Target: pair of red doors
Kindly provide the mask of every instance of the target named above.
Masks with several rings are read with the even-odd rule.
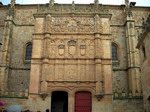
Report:
[[[92,97],[90,92],[77,92],[75,95],[75,112],[91,112],[92,110]]]

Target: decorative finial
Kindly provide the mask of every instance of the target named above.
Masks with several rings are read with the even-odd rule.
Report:
[[[72,1],[72,9],[74,12],[75,8],[75,3],[76,2]]]
[[[128,9],[129,5],[129,0],[125,0],[125,5]]]
[[[73,0],[72,2],[72,6],[74,7],[75,6],[75,2]]]
[[[16,0],[11,0],[10,7],[13,8],[14,8],[15,4],[16,4]]]
[[[49,0],[49,2],[50,6],[54,6],[54,4],[55,0]]]
[[[99,0],[94,0],[94,4],[98,4],[97,5],[99,4]]]

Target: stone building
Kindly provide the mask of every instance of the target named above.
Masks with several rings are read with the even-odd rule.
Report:
[[[150,110],[150,86],[149,88],[150,80],[150,75],[149,77],[150,71],[150,55],[149,57],[150,53],[150,44],[149,46],[150,40],[150,15],[149,15],[146,20],[147,21],[143,20],[143,28],[142,32],[139,36],[139,39],[137,47],[140,51],[141,67],[142,79],[141,77],[142,81],[143,93],[144,105],[146,112],[149,112]]]
[[[17,104],[22,105],[24,109],[29,109],[33,111],[39,110],[43,112],[48,109],[52,112],[136,112],[143,112],[144,110],[141,81],[140,68],[139,52],[136,48],[139,33],[142,32],[142,18],[146,18],[150,11],[150,7],[136,7],[134,2],[129,3],[128,0],[125,0],[125,5],[103,5],[97,0],[90,4],[75,4],[73,1],[72,4],[60,4],[54,3],[54,0],[50,0],[50,2],[46,4],[32,4],[24,5],[15,3],[15,0],[11,0],[10,5],[3,5],[1,2],[0,9],[0,87],[0,100],[1,100],[7,103],[6,107],[13,104]]]

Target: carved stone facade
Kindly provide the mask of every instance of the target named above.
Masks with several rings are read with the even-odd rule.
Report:
[[[98,0],[94,0],[94,4],[75,4],[74,2],[71,4],[55,4],[53,0],[49,0],[49,4],[33,5],[19,5],[15,4],[15,0],[12,0],[10,6],[0,5],[0,43],[3,45],[0,45],[0,94],[1,100],[7,102],[7,106],[14,104],[19,104],[23,105],[24,109],[29,109],[35,111],[39,110],[43,112],[47,109],[53,110],[53,105],[55,105],[55,100],[53,103],[54,93],[67,93],[67,101],[68,103],[67,108],[68,112],[76,112],[77,105],[76,104],[76,94],[81,92],[86,93],[86,92],[91,94],[90,112],[127,112],[125,111],[131,112],[135,110],[138,112],[143,112],[144,109],[143,104],[141,82],[139,53],[136,47],[138,34],[142,31],[142,17],[146,17],[150,10],[150,8],[142,7],[129,7],[129,3],[119,6],[104,5],[100,4]],[[32,56],[31,61],[25,60],[26,52],[26,47],[28,42],[32,43]],[[112,60],[112,42],[117,46],[117,60]],[[15,99],[15,103],[11,101]]]

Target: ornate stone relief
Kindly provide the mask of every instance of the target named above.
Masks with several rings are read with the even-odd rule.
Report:
[[[57,40],[50,40],[49,43],[49,47],[48,52],[49,50],[49,56],[51,57],[55,57],[56,53],[56,50],[55,52],[56,48],[55,41]]]
[[[67,5],[61,4],[62,5],[52,3],[48,6],[49,5],[42,6],[38,6],[37,13],[45,13],[60,14],[68,13],[71,14],[69,13],[80,14],[91,14],[95,13],[102,14],[108,14],[109,12],[108,7],[106,6],[101,5],[101,4],[99,5],[97,1],[98,0],[95,0],[96,4],[92,5],[87,5],[89,6],[85,5],[78,5],[76,4],[75,6],[74,2],[71,4],[70,5],[66,4]]]
[[[52,32],[56,33],[63,32],[68,33],[66,32],[70,33],[74,33],[89,32],[87,33],[91,32],[94,32],[95,26],[94,18],[90,17],[92,18],[82,17],[55,17],[47,16],[47,21],[46,25],[47,23],[46,27],[47,31],[46,29],[47,32]],[[97,24],[99,25],[101,24]],[[100,27],[102,26],[98,26]]]
[[[49,58],[64,58],[64,56],[67,58],[84,58],[88,57],[90,58],[94,58],[94,40],[92,39],[76,39],[76,40],[71,37],[70,39],[68,38],[63,40],[59,39],[51,39],[46,41],[50,41],[48,43],[49,47],[48,45]]]
[[[48,81],[68,81],[72,80],[77,81],[78,80],[86,81],[86,80],[90,81],[90,80],[94,81],[95,79],[94,70],[94,39],[93,39],[77,36],[76,39],[72,36],[74,35],[69,35],[71,36],[67,36],[62,39],[58,36],[52,36],[51,39],[47,40],[48,41],[48,45],[49,59],[50,59],[49,64],[49,74],[50,75],[46,76]],[[93,59],[89,61],[85,60],[87,57]],[[87,70],[89,67],[90,69],[87,74]]]
[[[65,79],[70,80],[76,80],[77,78],[75,77],[77,77],[76,73],[77,75],[77,71],[76,67],[77,69],[76,65],[67,65],[66,68],[66,74]]]

